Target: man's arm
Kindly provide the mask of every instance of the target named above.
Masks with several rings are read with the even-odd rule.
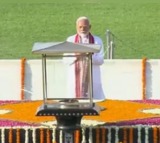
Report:
[[[102,65],[104,62],[104,48],[102,40],[98,37],[96,36],[94,36],[95,44],[97,44],[101,45],[101,48],[99,52],[98,53],[94,53],[92,57],[92,63],[96,65]]]

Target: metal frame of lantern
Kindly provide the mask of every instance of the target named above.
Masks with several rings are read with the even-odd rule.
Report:
[[[47,92],[47,73],[46,58],[49,57],[62,57],[63,56],[58,55],[52,55],[42,54],[42,77],[43,81],[42,79],[43,83],[43,100],[45,105],[46,101],[45,103],[46,99],[49,99],[47,96],[48,95]],[[89,68],[88,67],[89,71],[88,69],[89,76],[89,80],[88,87],[90,88],[88,88],[90,100],[89,100],[90,102],[89,103],[91,107],[93,104],[93,89],[92,74],[92,54],[94,53],[84,53],[86,54],[82,53],[84,54],[80,54],[77,56],[83,57],[81,56],[88,57],[88,62],[89,60],[88,64]],[[63,55],[64,58],[65,57],[75,57],[75,55],[73,55],[67,54],[69,55]],[[61,99],[62,101],[62,98],[50,98],[51,101],[52,100],[56,100]],[[65,97],[64,100],[66,99]],[[77,97],[76,99],[78,99]],[[82,99],[81,97],[80,99]]]
[[[35,45],[34,46],[32,51],[33,53],[42,54],[42,66],[43,86],[43,103],[37,110],[36,116],[55,116],[57,121],[57,131],[62,130],[64,133],[65,138],[63,140],[68,143],[67,141],[68,135],[72,137],[69,143],[73,143],[73,132],[76,130],[81,130],[81,120],[83,116],[92,116],[99,115],[99,113],[103,108],[100,107],[93,102],[92,71],[92,55],[94,52],[98,52],[97,46],[98,48],[99,46],[100,45],[90,44],[86,45],[67,42],[65,41],[66,42],[56,43],[49,43],[49,45],[40,43],[41,44]],[[88,82],[89,90],[89,102],[84,103],[80,103],[77,98],[73,99],[63,98],[65,99],[59,98],[50,98],[52,99],[47,98],[47,79],[46,58],[49,57],[61,57],[68,56],[66,57],[76,56],[72,54],[68,55],[63,55],[63,53],[76,53],[81,53],[77,56],[83,56],[88,57],[89,75],[89,84]],[[58,102],[48,103],[47,100],[61,100]],[[91,47],[96,47],[95,50]],[[67,47],[72,47],[70,48],[65,48]],[[77,49],[75,48],[78,47]]]

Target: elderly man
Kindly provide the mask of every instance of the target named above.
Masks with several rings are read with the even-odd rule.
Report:
[[[105,97],[102,89],[101,78],[100,69],[100,65],[102,65],[104,61],[104,54],[103,43],[101,39],[97,36],[91,34],[90,29],[91,31],[91,26],[90,22],[88,18],[84,16],[80,17],[76,20],[76,28],[77,32],[76,34],[69,37],[67,39],[68,42],[79,43],[86,43],[97,44],[101,45],[101,48],[99,52],[98,53],[94,53],[92,57],[93,73],[93,98],[96,99],[104,99]],[[75,63],[75,71],[76,71],[74,80],[75,86],[75,93],[77,97],[85,97],[84,92],[83,94],[81,90],[83,90],[81,86],[80,81],[76,80],[78,79],[78,73],[76,69],[80,69]],[[73,77],[73,73],[71,76]]]

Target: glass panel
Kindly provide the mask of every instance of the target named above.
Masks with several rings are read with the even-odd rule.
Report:
[[[54,57],[50,57],[46,59],[47,79],[47,98],[50,99],[55,99],[60,100],[69,99],[70,102],[75,102],[75,100],[74,99],[85,102],[83,101],[89,102],[91,95],[88,94],[92,93],[89,91],[90,71],[90,61],[88,55],[86,57],[86,53],[85,55],[80,54],[82,55],[76,55],[76,57],[72,55],[71,57],[65,57],[62,59],[55,59]]]
[[[88,57],[82,56],[78,57],[77,58],[77,59],[74,65],[75,67],[75,92],[76,98],[89,98],[88,88],[89,86],[88,87],[89,81],[89,66]]]

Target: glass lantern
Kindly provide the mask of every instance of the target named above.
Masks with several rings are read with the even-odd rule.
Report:
[[[100,45],[92,44],[85,44],[73,43],[65,41],[66,42],[36,43],[34,45],[32,51],[35,54],[42,54],[42,70],[43,92],[43,104],[39,107],[38,107],[36,115],[39,116],[55,116],[57,121],[57,129],[62,130],[69,131],[81,128],[81,120],[83,116],[93,116],[98,115],[102,108],[97,105],[93,101],[93,96],[92,65],[92,57],[93,53],[99,52],[100,48]],[[61,79],[62,77],[67,79],[68,75],[65,70],[61,70],[61,67],[57,68],[53,67],[53,63],[58,59],[67,65],[67,67],[72,69],[71,77],[67,82],[62,84],[65,80]],[[65,90],[63,84],[69,87],[72,92]],[[57,91],[58,95],[55,95],[54,91],[59,90],[61,91]],[[56,83],[57,80],[60,83]],[[67,92],[69,95],[66,96]],[[59,63],[56,64],[59,65]],[[56,70],[56,72],[53,71]]]

